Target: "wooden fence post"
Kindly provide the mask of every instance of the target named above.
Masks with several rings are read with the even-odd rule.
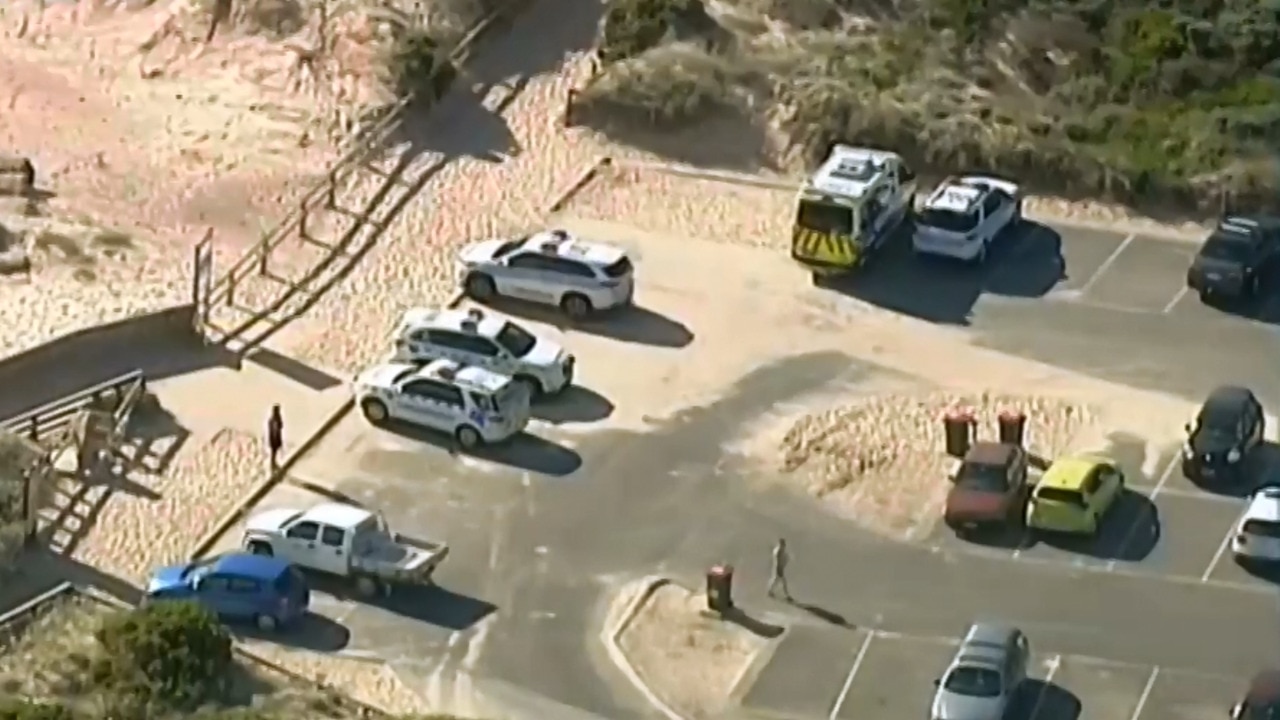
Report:
[[[236,272],[233,271],[227,275],[227,305],[232,308],[235,304],[235,294],[237,279]]]
[[[336,186],[337,182],[335,176],[331,175],[328,178],[329,182],[326,193],[326,207],[328,210],[332,210],[336,209]]]
[[[270,239],[270,235],[260,242],[258,250],[259,257],[258,270],[260,276],[267,276],[269,271],[269,261],[270,251],[269,247]]]

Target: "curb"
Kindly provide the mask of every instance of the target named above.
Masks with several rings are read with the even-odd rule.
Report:
[[[601,633],[606,652],[610,659],[623,674],[634,688],[641,693],[649,704],[656,709],[668,720],[687,720],[674,710],[653,692],[639,675],[622,650],[619,643],[620,637],[637,615],[643,606],[659,588],[673,583],[672,579],[662,576],[650,576],[644,580],[644,587],[628,604],[613,627],[606,627]]]
[[[601,170],[615,165],[615,160],[609,156],[601,156],[578,174],[573,181],[564,190],[557,194],[548,206],[546,213],[550,214],[559,212],[565,208],[571,199],[597,178]]]
[[[205,555],[230,528],[243,517],[246,511],[264,497],[268,492],[285,479],[290,469],[342,420],[354,408],[354,400],[349,397],[334,411],[330,414],[313,433],[286,458],[278,469],[256,485],[230,510],[222,516],[212,529],[200,538],[189,555],[191,559],[195,560]]]

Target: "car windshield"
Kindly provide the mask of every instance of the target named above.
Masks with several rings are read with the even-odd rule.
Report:
[[[618,279],[627,276],[633,269],[632,264],[628,257],[625,256],[603,269],[606,276],[612,279]]]
[[[1250,238],[1246,236],[1227,233],[1215,233],[1205,243],[1202,247],[1200,253],[1203,257],[1218,260],[1240,261],[1246,259],[1250,252],[1252,243]]]
[[[988,492],[1004,492],[1008,487],[1008,473],[1006,467],[999,465],[981,464],[966,462],[961,465],[954,482],[959,486],[970,489]]]
[[[967,233],[976,227],[978,223],[977,213],[961,213],[934,208],[926,209],[920,213],[917,219],[917,224],[950,232],[959,233]]]
[[[1036,493],[1036,498],[1044,501],[1061,503],[1080,506],[1084,505],[1084,499],[1080,492],[1070,489],[1054,487],[1040,487]]]
[[[993,669],[969,666],[962,666],[955,668],[949,673],[943,686],[946,691],[957,694],[975,697],[985,697],[990,698],[1000,696],[1002,691],[999,673]]]
[[[850,208],[830,203],[806,200],[800,200],[798,209],[796,223],[801,227],[812,230],[828,233],[848,234],[852,232],[854,222],[853,213]]]
[[[1241,529],[1242,534],[1276,539],[1280,539],[1280,523],[1256,519],[1249,519],[1243,525]]]
[[[533,335],[514,323],[506,322],[496,335],[496,341],[514,357],[521,358],[527,355],[535,346],[538,339]]]
[[[495,250],[492,257],[495,259],[500,259],[510,254],[524,245],[529,238],[525,237],[510,240],[503,243]]]
[[[1197,417],[1195,430],[1199,433],[1211,436],[1233,437],[1240,418],[1240,412],[1235,408],[1225,405],[1207,405]]]

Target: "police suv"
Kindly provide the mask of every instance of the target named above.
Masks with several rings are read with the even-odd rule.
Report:
[[[354,384],[355,400],[368,420],[376,425],[392,419],[452,434],[463,448],[473,448],[485,444],[504,441],[524,430],[530,417],[529,397],[524,386],[510,377],[479,367],[465,365],[449,359],[439,359],[422,366],[410,363],[388,362],[373,366],[356,377]]]
[[[1022,214],[1020,192],[1017,184],[978,175],[947,179],[931,193],[916,216],[912,244],[916,254],[932,255],[970,262],[981,263],[985,261],[990,246],[1005,228],[1016,226],[1021,220]]]
[[[634,293],[633,265],[624,250],[610,245],[585,241],[562,230],[552,230],[510,240],[493,239],[471,244],[463,249],[460,260],[464,291],[473,299],[485,303],[501,296],[556,306],[573,319],[583,319],[593,312],[630,304]]]
[[[416,308],[405,312],[396,328],[392,359],[399,362],[424,363],[443,358],[509,375],[526,386],[531,398],[562,391],[572,384],[576,359],[555,342],[534,335],[519,325],[501,317],[486,314],[479,310]]]

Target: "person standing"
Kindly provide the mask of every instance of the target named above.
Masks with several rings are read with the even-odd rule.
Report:
[[[784,538],[779,538],[772,551],[770,579],[767,592],[770,597],[775,597],[777,590],[781,588],[787,602],[792,600],[786,576],[786,571],[791,557]]]
[[[269,458],[270,468],[273,472],[279,469],[279,457],[283,444],[283,422],[280,405],[276,404],[272,406],[267,425],[267,441],[269,452]]]

